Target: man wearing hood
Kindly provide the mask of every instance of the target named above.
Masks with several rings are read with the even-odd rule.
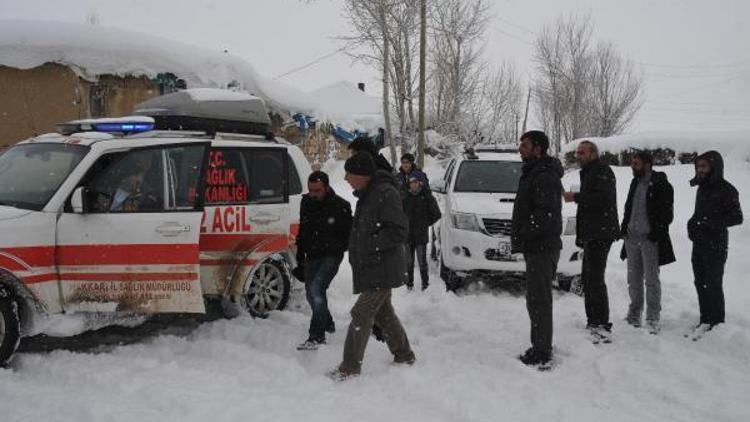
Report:
[[[717,151],[709,151],[697,157],[695,164],[696,175],[690,182],[691,186],[698,186],[694,213],[688,222],[688,234],[693,246],[691,258],[700,310],[700,322],[696,327],[696,331],[704,332],[725,321],[725,309],[723,289],[723,277],[728,247],[728,227],[743,224],[743,215],[740,206],[738,192],[734,186],[724,179],[724,166],[722,157]]]
[[[325,344],[325,332],[335,332],[335,325],[328,308],[326,291],[337,273],[347,247],[352,218],[350,204],[336,194],[329,184],[328,175],[321,171],[315,171],[308,177],[308,193],[303,195],[300,208],[300,229],[296,240],[297,248],[297,260],[302,270],[302,277],[305,284],[306,296],[312,311],[308,340],[298,346],[298,350],[316,350],[320,344]]]
[[[524,162],[513,209],[511,242],[513,253],[523,253],[526,269],[526,278],[527,282],[526,299],[531,328],[531,347],[518,358],[526,365],[547,365],[552,357],[553,318],[552,281],[555,277],[562,244],[561,238],[562,230],[562,188],[561,179],[563,172],[561,164],[556,158],[548,156],[549,140],[546,134],[540,131],[531,131],[522,135],[519,150]]]
[[[621,230],[625,242],[621,251],[621,259],[627,259],[627,280],[629,289],[630,303],[626,320],[631,326],[640,327],[644,304],[644,282],[645,280],[646,326],[651,334],[657,334],[660,328],[659,324],[661,307],[661,284],[659,278],[659,267],[674,262],[675,258],[669,232],[669,226],[673,219],[673,189],[665,173],[653,170],[653,157],[647,152],[641,151],[634,154],[631,163],[633,175],[625,207]]]
[[[577,232],[576,243],[584,249],[581,276],[587,320],[587,327],[594,343],[602,342],[607,343],[611,342],[611,323],[607,287],[605,281],[605,273],[608,255],[612,244],[620,235],[617,206],[616,179],[614,173],[608,165],[600,160],[597,145],[585,139],[579,143],[576,150],[576,159],[581,167],[580,176],[580,192],[564,192],[565,202],[577,202]]]
[[[354,294],[360,294],[351,311],[352,318],[344,345],[343,362],[328,374],[333,380],[342,380],[360,373],[365,350],[373,325],[377,324],[381,328],[388,347],[394,358],[394,363],[413,364],[415,357],[403,327],[395,313],[391,301],[391,290],[401,286],[407,281],[406,260],[406,244],[408,237],[408,222],[402,208],[401,200],[393,174],[377,168],[370,154],[359,151],[345,162],[345,178],[355,191],[357,200],[349,241],[349,259],[352,269]]]

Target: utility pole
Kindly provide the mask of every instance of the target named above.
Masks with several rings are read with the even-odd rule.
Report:
[[[529,86],[528,90],[527,99],[524,116],[523,124],[522,133],[526,133],[527,129],[527,123],[529,108],[531,93],[531,86]]]
[[[425,115],[426,67],[426,6],[427,0],[420,0],[420,58],[419,81],[419,100],[418,123],[418,143],[417,152],[418,166],[424,169],[425,131]]]

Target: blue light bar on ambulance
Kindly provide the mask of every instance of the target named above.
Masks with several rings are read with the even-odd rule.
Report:
[[[130,117],[91,119],[87,119],[77,120],[59,124],[57,126],[58,132],[64,135],[69,135],[74,133],[91,132],[117,133],[124,134],[129,134],[149,131],[154,130],[155,123],[153,118],[145,116],[128,116]]]
[[[100,123],[98,124],[93,124],[94,131],[101,132],[105,132],[130,133],[150,131],[154,129],[154,123]]]

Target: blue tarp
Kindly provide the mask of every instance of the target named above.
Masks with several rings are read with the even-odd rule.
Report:
[[[309,128],[315,127],[316,122],[314,117],[308,115],[304,115],[300,113],[296,113],[291,118],[297,123],[298,127],[302,133],[306,133]]]

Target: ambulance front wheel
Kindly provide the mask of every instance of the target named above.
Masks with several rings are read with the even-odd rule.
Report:
[[[284,309],[289,299],[291,284],[289,274],[285,269],[283,263],[273,259],[266,259],[255,268],[249,276],[246,284],[245,293],[242,298],[242,303],[246,311],[253,316],[263,318],[267,317],[271,311]]]
[[[4,367],[10,359],[18,346],[20,337],[20,321],[18,315],[18,307],[16,302],[8,289],[0,285],[0,367]]]

